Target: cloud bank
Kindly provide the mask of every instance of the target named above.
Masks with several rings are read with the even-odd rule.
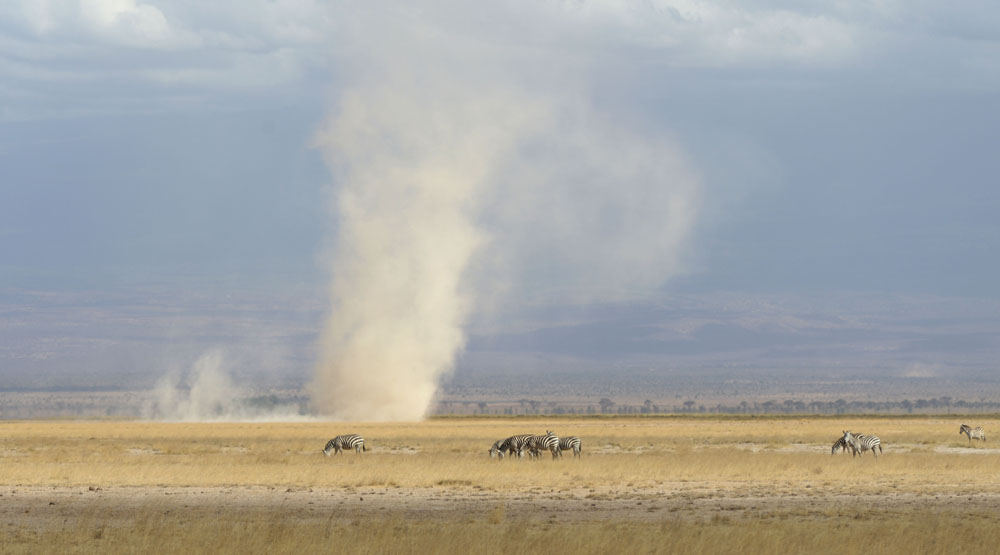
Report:
[[[374,40],[355,40],[368,32],[391,42],[396,39],[382,32],[390,27],[418,29],[419,37],[403,29],[408,45],[450,42],[459,52],[437,51],[437,55],[474,57],[499,45],[513,57],[550,56],[568,64],[586,63],[640,65],[653,72],[674,68],[729,69],[767,71],[770,79],[794,78],[798,71],[834,71],[908,91],[916,84],[953,89],[997,89],[997,32],[1000,10],[986,1],[965,11],[935,2],[853,1],[803,6],[782,2],[741,2],[685,0],[502,1],[482,6],[448,0],[422,2],[417,7],[388,2],[325,2],[309,0],[220,0],[216,2],[141,0],[15,0],[0,5],[0,120],[8,120],[197,109],[246,108],[279,101],[304,102],[348,67],[372,59]]]

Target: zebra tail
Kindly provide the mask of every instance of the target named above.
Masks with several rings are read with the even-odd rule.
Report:
[[[363,452],[366,452],[366,447],[363,443],[362,445],[362,448]]]

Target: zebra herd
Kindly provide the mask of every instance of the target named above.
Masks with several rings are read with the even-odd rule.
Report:
[[[490,458],[503,458],[505,453],[513,457],[522,458],[526,452],[530,458],[538,458],[544,450],[550,451],[553,459],[561,458],[564,450],[573,452],[574,457],[582,457],[582,443],[579,437],[573,436],[561,438],[557,436],[551,431],[547,430],[545,435],[537,435],[525,434],[511,436],[505,439],[496,441],[489,449]]]
[[[511,436],[495,442],[489,449],[489,457],[502,459],[505,455],[522,459],[526,453],[531,459],[540,458],[543,451],[549,451],[553,459],[562,458],[562,451],[573,451],[574,458],[582,456],[582,443],[579,437],[573,436],[560,438],[548,429],[544,435],[521,434]],[[880,438],[874,435],[855,433],[845,430],[842,436],[833,443],[831,450],[831,456],[839,451],[852,452],[852,456],[862,456],[867,451],[871,451],[876,460],[883,451]],[[357,434],[338,435],[330,440],[323,450],[324,455],[339,454],[346,449],[354,449],[357,454],[366,450],[363,438]],[[967,435],[970,443],[974,439],[986,441],[986,436],[983,427],[972,427],[962,424],[958,433]]]
[[[834,443],[830,454],[835,454],[838,450],[842,449],[845,453],[849,451],[855,456],[863,456],[864,451],[871,451],[876,460],[882,451],[881,440],[877,436],[862,434],[854,434],[849,431],[844,431],[843,436]]]
[[[489,451],[490,457],[496,457],[503,458],[505,453],[522,459],[526,452],[530,458],[537,458],[541,456],[542,451],[550,451],[553,459],[562,457],[562,451],[572,451],[575,457],[582,457],[582,443],[579,437],[574,436],[561,438],[547,430],[545,435],[517,435],[495,442]],[[345,450],[354,449],[357,454],[366,450],[363,438],[357,434],[347,434],[337,436],[328,441],[322,452],[328,457],[332,454],[340,454]]]
[[[863,456],[864,452],[871,451],[876,460],[882,452],[881,440],[877,436],[864,434],[859,434],[848,431],[843,431],[843,435],[832,445],[831,451],[831,455],[835,454],[841,449],[845,454],[849,451],[855,456]],[[981,426],[973,428],[963,423],[960,427],[959,434],[965,434],[968,438],[971,445],[972,438],[986,442],[986,438],[984,430]]]

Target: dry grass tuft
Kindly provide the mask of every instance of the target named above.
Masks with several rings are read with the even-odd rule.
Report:
[[[488,522],[495,525],[504,522],[506,515],[506,508],[503,504],[499,505],[490,512],[488,518]]]

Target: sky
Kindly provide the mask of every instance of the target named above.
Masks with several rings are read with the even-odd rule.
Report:
[[[150,375],[189,364],[208,348],[228,348],[233,366],[254,365],[263,373],[304,375],[321,355],[314,345],[329,311],[328,285],[343,216],[335,201],[350,179],[323,141],[324,126],[352,94],[364,98],[399,86],[425,95],[430,107],[452,92],[461,105],[499,91],[534,115],[515,136],[513,162],[497,162],[497,184],[473,191],[484,199],[475,219],[492,245],[468,270],[505,278],[477,283],[474,307],[460,314],[469,345],[457,368],[506,368],[527,353],[545,353],[552,360],[632,360],[672,367],[753,359],[759,365],[838,366],[837,346],[846,345],[851,367],[873,366],[903,373],[985,369],[1000,350],[998,279],[1000,240],[997,134],[1000,124],[1000,9],[988,2],[797,2],[653,1],[496,2],[485,8],[455,1],[393,2],[50,0],[4,2],[0,10],[0,301],[6,314],[0,361],[6,375]],[[685,202],[672,213],[646,181],[668,180]],[[470,129],[517,120],[517,110],[492,119],[469,115]],[[625,175],[611,167],[622,158],[640,169]],[[669,160],[669,170],[652,168],[650,160]]]

